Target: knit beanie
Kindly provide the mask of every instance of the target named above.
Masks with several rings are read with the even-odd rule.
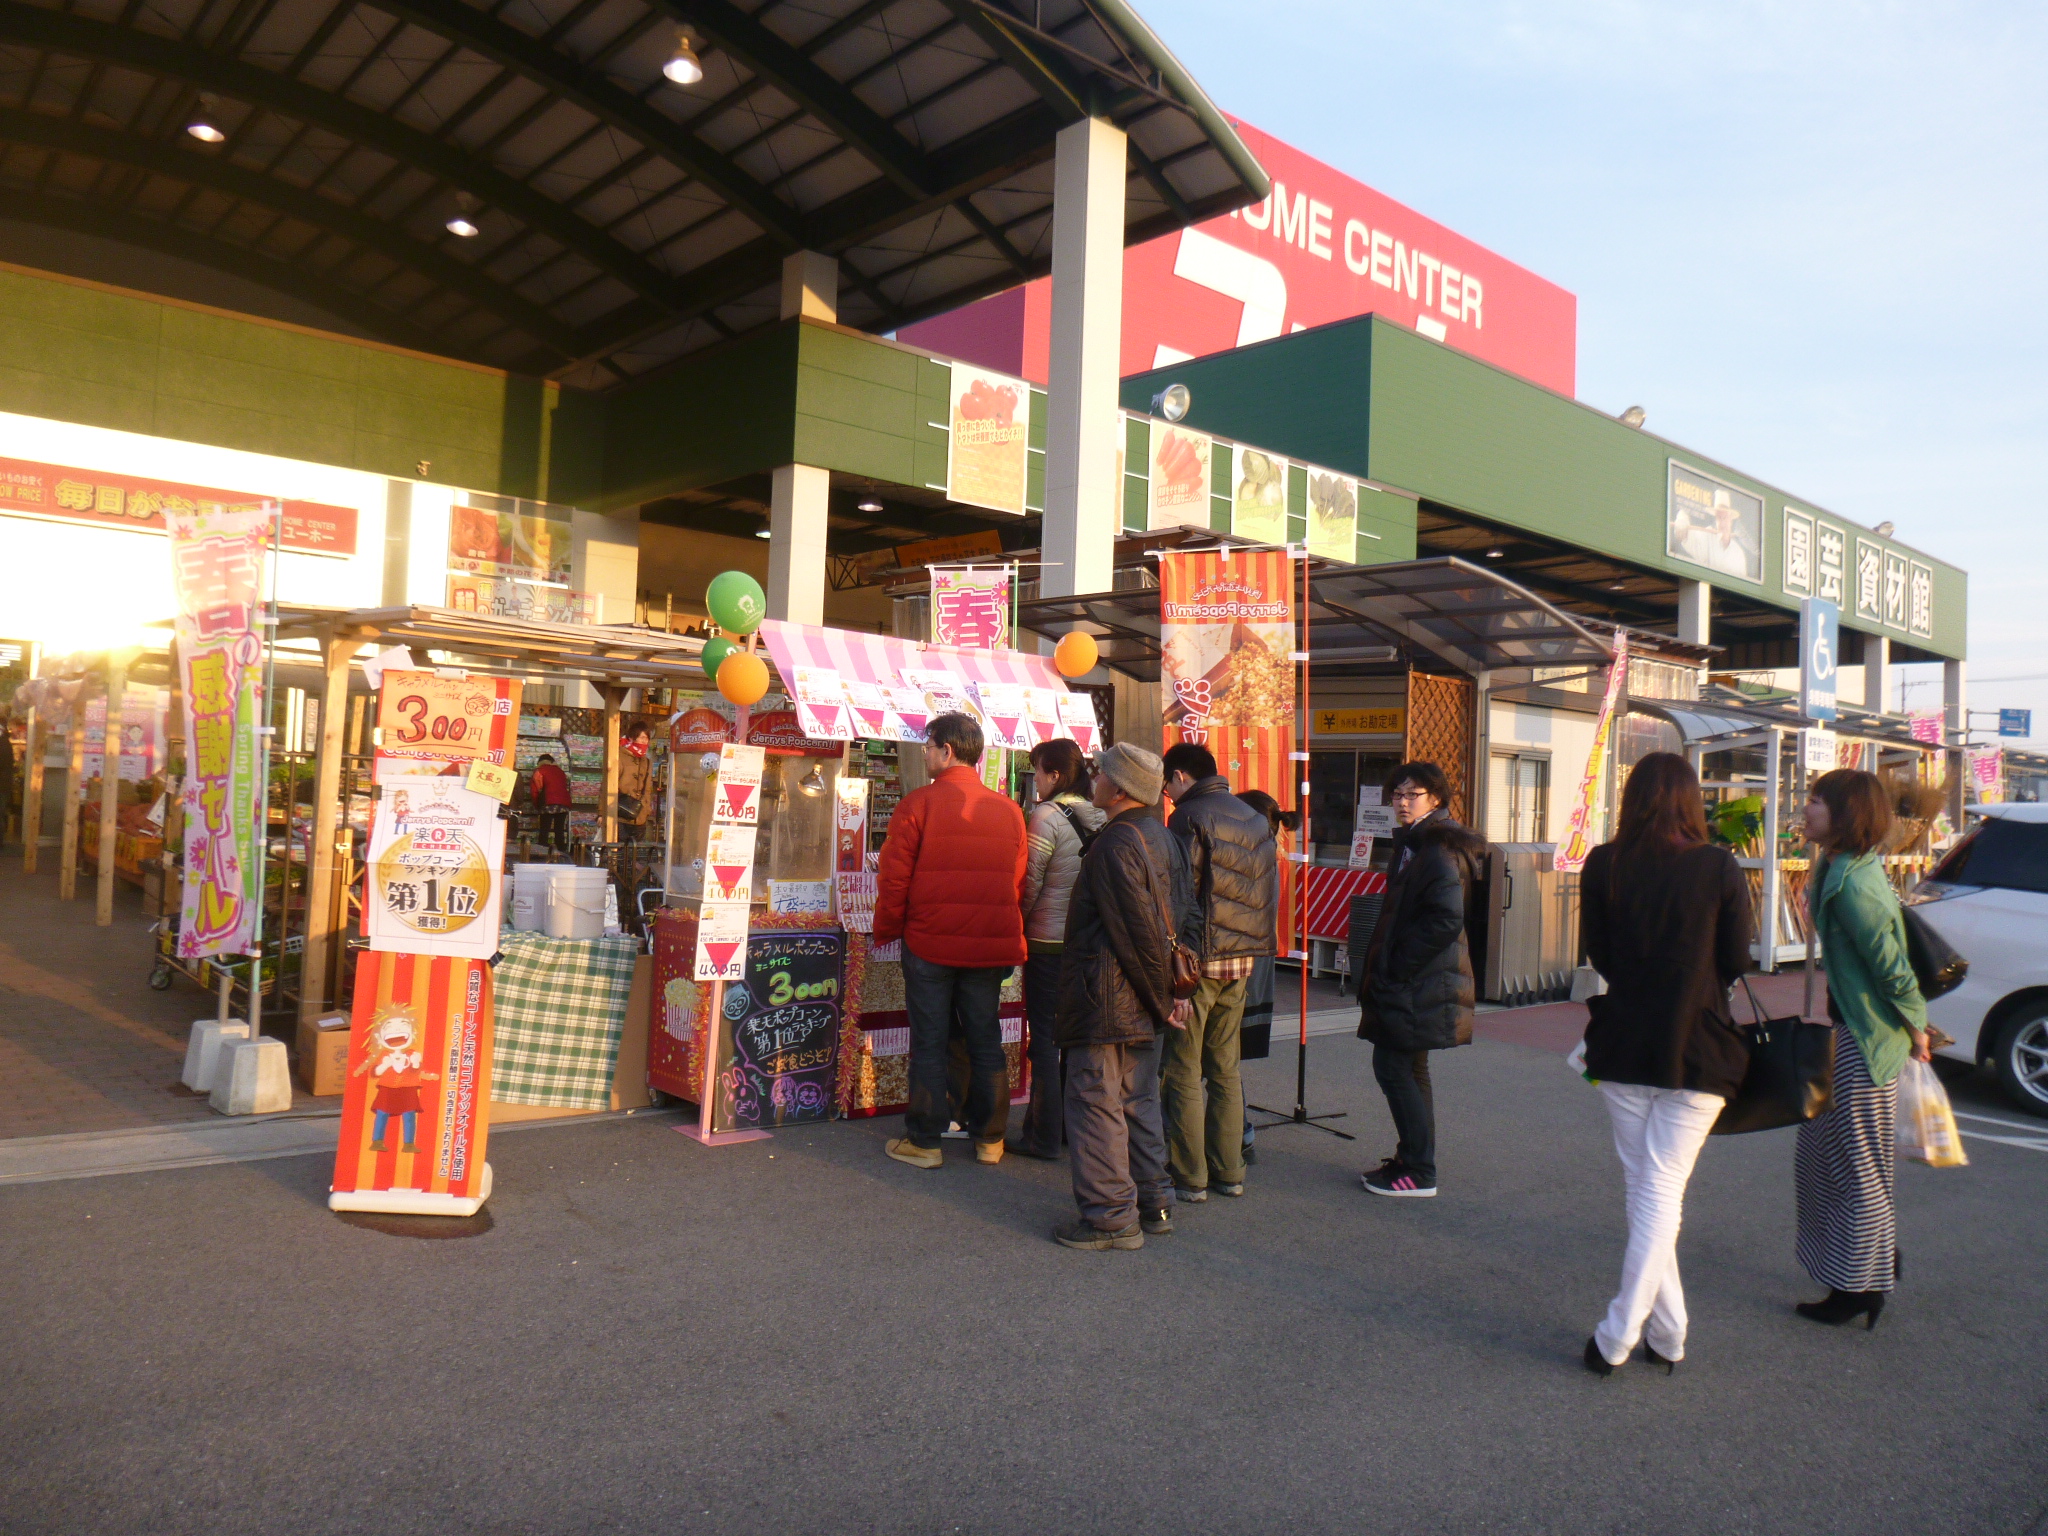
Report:
[[[1097,754],[1096,771],[1109,778],[1126,796],[1148,806],[1158,804],[1163,791],[1163,769],[1159,755],[1120,741]]]

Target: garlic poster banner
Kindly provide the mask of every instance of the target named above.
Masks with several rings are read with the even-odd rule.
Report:
[[[254,934],[259,902],[256,824],[262,760],[255,731],[262,716],[259,613],[266,548],[273,535],[277,506],[201,504],[189,510],[165,510],[177,607],[175,626],[186,715],[186,768],[181,796],[184,813],[184,889],[177,952],[185,959],[245,952]]]
[[[1160,561],[1162,681],[1170,691],[1165,701],[1163,748],[1185,741],[1207,746],[1235,790],[1258,788],[1272,795],[1283,808],[1292,808],[1297,797],[1289,762],[1296,722],[1297,668],[1292,658],[1295,633],[1294,564],[1285,550],[1221,551],[1166,554]]]

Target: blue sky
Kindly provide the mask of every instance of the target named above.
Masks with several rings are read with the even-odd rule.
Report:
[[[1253,7],[1216,0],[1149,0],[1146,14],[1220,105],[1573,291],[1579,297],[1579,397],[1606,411],[1642,403],[1653,429],[1868,524],[1894,520],[1900,537],[1970,571],[1972,706],[2032,706],[2037,744],[2048,743],[2048,497],[2048,5],[1627,3],[1586,0],[1446,6],[1317,0]],[[1908,669],[1913,707],[1939,705],[1939,669]]]

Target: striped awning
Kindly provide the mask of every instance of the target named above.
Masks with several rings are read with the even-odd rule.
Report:
[[[1017,685],[1068,692],[1049,656],[1009,650],[984,650],[915,642],[895,637],[768,619],[760,628],[779,675],[787,682],[794,679],[796,667],[830,668],[846,680],[900,687],[905,669],[949,671],[965,682]]]

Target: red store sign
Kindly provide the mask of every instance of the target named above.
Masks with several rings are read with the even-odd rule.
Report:
[[[257,493],[222,490],[86,469],[0,458],[0,515],[13,515],[162,535],[165,531],[164,511],[190,511],[205,503],[245,507],[268,499]],[[283,548],[297,552],[348,558],[356,553],[358,513],[354,508],[287,499],[284,503]]]

